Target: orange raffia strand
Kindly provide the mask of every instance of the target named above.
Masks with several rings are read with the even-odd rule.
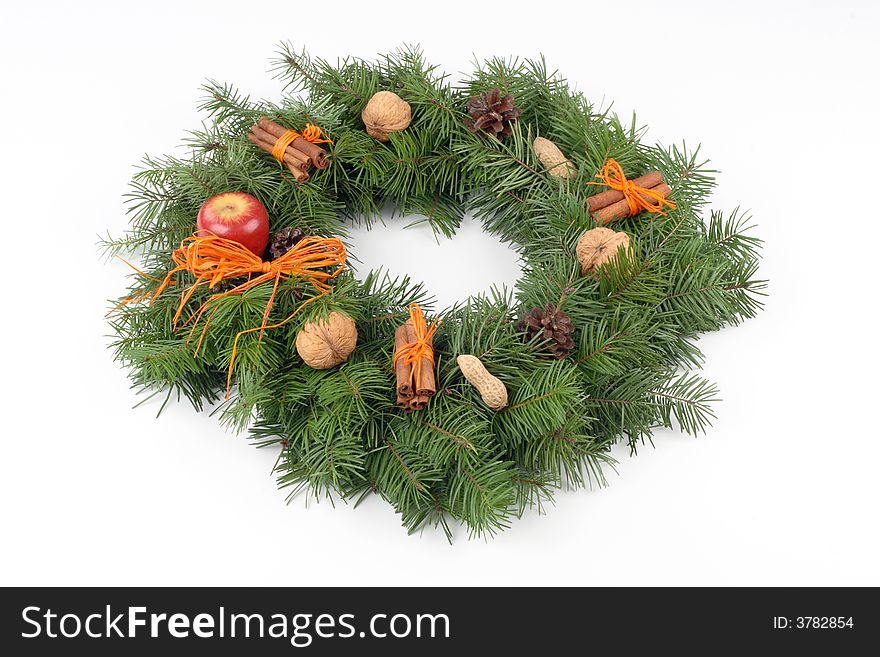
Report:
[[[440,325],[440,321],[436,318],[428,327],[423,312],[417,303],[411,303],[408,308],[416,337],[416,341],[405,345],[397,350],[394,355],[393,363],[395,366],[400,359],[411,368],[411,380],[413,384],[413,390],[417,392],[421,386],[421,368],[418,364],[422,358],[428,358],[433,368],[435,364],[434,351],[430,341]]]
[[[265,330],[281,327],[291,320],[303,307],[328,293],[331,289],[328,281],[336,277],[345,268],[346,252],[344,244],[336,238],[305,237],[286,253],[273,261],[264,261],[239,243],[206,232],[205,236],[193,235],[183,240],[179,248],[173,252],[172,259],[175,265],[152,293],[126,301],[135,301],[150,298],[152,303],[167,287],[177,283],[176,275],[185,271],[195,276],[195,283],[181,293],[179,306],[173,318],[175,328],[188,302],[199,287],[213,287],[223,279],[248,276],[248,280],[227,291],[211,295],[184,324],[193,322],[192,335],[211,302],[229,296],[239,294],[268,281],[273,281],[273,288],[265,309],[260,326],[240,331],[234,340],[227,378],[227,398],[231,382],[231,378],[239,339],[244,334],[259,331],[261,340]],[[311,285],[319,293],[303,303],[287,318],[269,326],[268,320],[280,280],[297,276]],[[204,324],[196,349],[198,353],[216,307]]]
[[[299,133],[292,130],[288,130],[277,138],[273,146],[271,155],[278,161],[283,163],[285,153],[287,148],[296,138],[300,137]]]
[[[300,137],[309,142],[314,144],[325,143],[332,143],[332,141],[326,138],[321,128],[313,124],[308,123],[301,133],[291,130],[285,131],[275,142],[271,153],[274,158],[283,163],[285,152],[287,148],[296,139]]]
[[[674,210],[677,204],[663,196],[660,192],[639,186],[627,179],[621,166],[616,160],[609,158],[603,166],[596,178],[601,182],[588,182],[587,185],[604,185],[622,193],[628,204],[630,217],[644,210],[653,213],[658,213],[667,216],[663,210],[664,206]]]
[[[311,123],[307,123],[301,134],[302,138],[314,144],[325,143],[333,143],[330,139],[326,138],[321,128]]]

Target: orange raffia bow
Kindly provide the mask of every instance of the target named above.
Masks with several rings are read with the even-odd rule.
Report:
[[[397,362],[402,359],[405,364],[410,367],[413,386],[413,390],[417,392],[421,387],[421,369],[418,365],[421,358],[427,358],[433,367],[435,363],[434,352],[431,341],[441,322],[436,317],[428,328],[424,314],[420,307],[417,303],[411,303],[408,308],[416,337],[416,341],[405,345],[398,349],[394,354],[393,363],[396,367]]]
[[[308,122],[302,132],[290,130],[285,131],[275,142],[273,146],[272,154],[278,161],[283,163],[286,149],[294,140],[300,137],[309,142],[314,144],[325,143],[333,143],[330,139],[326,138],[321,128]]]
[[[224,279],[247,276],[247,280],[229,290],[214,294],[205,301],[184,324],[193,322],[192,333],[212,301],[244,292],[262,283],[274,280],[272,291],[266,306],[260,326],[240,331],[234,340],[227,378],[227,398],[239,339],[244,334],[259,331],[261,340],[265,330],[279,327],[290,321],[303,307],[330,292],[329,280],[334,278],[345,268],[346,250],[343,243],[335,238],[306,237],[278,259],[265,262],[241,244],[205,231],[205,235],[195,235],[185,238],[171,256],[176,266],[170,270],[154,291],[130,301],[150,299],[151,303],[169,286],[177,284],[176,275],[187,271],[197,280],[181,293],[179,306],[173,318],[175,329],[188,302],[199,287],[211,288]],[[297,276],[311,285],[319,294],[304,302],[286,319],[271,325],[267,324],[280,280]],[[199,351],[215,308],[204,324],[195,353]]]
[[[653,213],[658,213],[667,216],[663,211],[664,205],[670,209],[675,209],[676,205],[673,201],[667,199],[659,192],[636,185],[633,181],[627,179],[621,166],[616,160],[609,158],[596,177],[601,182],[588,182],[587,185],[604,185],[621,192],[628,203],[630,216],[634,215],[643,210]]]

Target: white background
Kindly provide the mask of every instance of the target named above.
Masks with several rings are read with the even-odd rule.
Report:
[[[880,437],[877,426],[877,206],[878,4],[857,2],[660,3],[379,2],[213,2],[4,3],[0,11],[2,96],[0,130],[2,265],[2,453],[0,457],[0,584],[251,584],[255,585],[434,584],[766,584],[880,584],[877,508]],[[472,56],[543,54],[590,98],[650,125],[649,140],[698,144],[721,172],[714,208],[750,207],[767,245],[761,274],[772,281],[766,311],[753,321],[703,339],[707,376],[719,383],[724,399],[709,435],[695,439],[664,431],[633,460],[623,448],[609,489],[562,494],[546,516],[531,513],[493,541],[468,541],[463,530],[452,547],[438,531],[408,538],[390,508],[377,499],[361,507],[284,501],[269,472],[276,453],[257,450],[182,403],[155,420],[156,406],[131,409],[136,399],[106,347],[105,300],[120,294],[125,268],[99,260],[97,234],[126,228],[122,194],[141,154],[169,152],[198,122],[199,85],[207,78],[229,81],[258,97],[277,98],[281,88],[266,72],[277,43],[286,38],[330,60],[348,53],[366,57],[417,41],[450,74],[468,70]],[[436,246],[427,231],[404,231],[393,221],[387,229],[355,237],[355,252],[363,261],[421,277],[444,303],[517,278],[514,256],[470,223],[456,240]],[[413,261],[396,255],[404,247],[420,251]],[[454,254],[476,256],[451,267]]]

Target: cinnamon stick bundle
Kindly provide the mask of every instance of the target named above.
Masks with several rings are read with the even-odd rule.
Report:
[[[611,204],[604,207],[595,212],[593,216],[598,225],[606,225],[612,221],[626,217],[630,215],[629,203],[624,199]],[[671,194],[671,188],[662,182],[650,189],[661,194],[665,198]],[[655,202],[644,194],[639,194],[646,200],[650,202]]]
[[[290,170],[297,182],[304,182],[309,179],[308,168],[308,162],[303,163],[288,152],[284,154],[284,165]],[[252,132],[248,134],[248,139],[257,146],[266,152],[271,153],[273,148],[273,144],[262,140]]]
[[[285,149],[282,160],[298,182],[306,182],[309,178],[309,169],[312,165],[322,170],[330,165],[323,148],[309,141],[312,137],[309,133],[316,130],[319,137],[322,131],[314,126],[307,125],[306,132],[308,139],[298,135]],[[256,125],[252,126],[248,139],[262,150],[274,156],[275,146],[279,139],[287,134],[287,129],[263,116]]]
[[[407,412],[412,412],[426,408],[431,397],[436,394],[436,383],[433,364],[429,358],[423,356],[412,366],[406,363],[403,358],[397,359],[394,366],[396,382],[397,405]],[[395,333],[395,354],[403,347],[416,342],[417,338],[413,323],[411,319],[398,327]],[[418,378],[413,370],[418,366]],[[420,383],[416,389],[416,381]]]
[[[288,147],[284,155],[284,164],[293,175],[296,180],[301,183],[307,181],[310,177],[308,172],[309,164],[307,160],[303,161],[297,157],[292,153],[292,149]],[[262,150],[272,155],[274,147],[274,137],[271,141],[267,141],[261,137],[263,136],[254,131],[259,129],[255,126],[248,135],[248,139]],[[262,130],[259,132],[265,134]]]
[[[329,162],[326,157],[326,151],[316,144],[314,144],[301,137],[297,137],[288,147],[288,150],[294,150],[305,154],[312,165],[319,169],[325,169],[329,166]],[[280,125],[272,121],[267,117],[262,117],[258,123],[258,127],[274,137],[273,142],[277,139],[284,135],[287,129]]]
[[[308,171],[309,167],[309,158],[303,153],[295,149],[288,147],[285,152],[285,162],[289,159],[297,163],[301,170]],[[251,128],[251,135],[257,138],[262,144],[267,145],[270,149],[274,148],[276,137],[256,125]]]
[[[624,194],[620,191],[613,189],[609,189],[586,198],[586,204],[588,209],[591,213],[618,202],[624,199]],[[664,182],[662,174],[658,171],[652,171],[640,177],[636,178],[631,181],[636,185],[647,189],[651,189]]]
[[[586,198],[586,203],[589,212],[592,214],[598,225],[605,225],[615,220],[629,216],[631,211],[623,192],[616,189],[609,189]],[[631,181],[638,187],[658,193],[664,198],[668,197],[671,193],[671,189],[665,182],[660,171],[652,171]],[[656,201],[644,194],[639,195],[647,201],[653,203]]]

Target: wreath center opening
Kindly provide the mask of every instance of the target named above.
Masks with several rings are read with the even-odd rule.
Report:
[[[351,246],[350,253],[358,260],[352,262],[361,280],[371,270],[381,269],[393,277],[409,276],[414,283],[423,283],[428,294],[436,299],[438,309],[447,308],[472,296],[488,292],[494,287],[511,289],[522,274],[522,261],[514,248],[485,230],[480,221],[466,214],[455,235],[451,238],[436,234],[422,216],[415,215],[393,216],[385,214],[382,222],[376,221],[368,229],[364,223],[351,228],[349,242]]]

